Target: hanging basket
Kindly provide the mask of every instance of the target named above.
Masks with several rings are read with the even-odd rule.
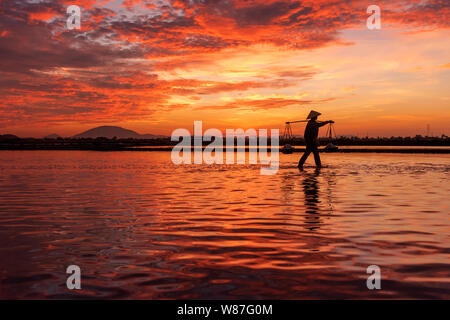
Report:
[[[334,128],[332,125],[332,123],[330,123],[327,129],[327,134],[329,139],[329,143],[327,144],[323,150],[326,152],[334,152],[338,150],[339,149],[338,146],[337,146],[332,143],[333,137],[333,136],[336,137],[335,133]]]

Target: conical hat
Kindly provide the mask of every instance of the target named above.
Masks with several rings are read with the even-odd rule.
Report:
[[[312,110],[311,111],[307,117],[307,119],[310,119],[314,117],[322,115],[320,114],[322,113]]]

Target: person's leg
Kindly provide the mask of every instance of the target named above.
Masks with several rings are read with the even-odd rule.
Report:
[[[316,165],[316,166],[320,168],[322,165],[321,166],[321,161],[318,148],[313,148],[315,149],[311,152],[313,152]]]
[[[307,147],[304,153],[300,159],[298,165],[299,168],[302,168],[304,164],[311,152],[310,148]]]

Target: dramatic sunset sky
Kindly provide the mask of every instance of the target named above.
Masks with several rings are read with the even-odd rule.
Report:
[[[284,128],[284,121],[304,119],[311,108],[323,113],[322,120],[335,119],[337,134],[380,136],[425,134],[427,123],[435,135],[450,134],[450,0],[417,0],[325,1],[221,0],[151,1],[123,0],[2,0],[0,6],[0,134],[41,137],[51,133],[70,136],[99,125],[118,125],[141,133],[170,134],[176,128],[192,128],[193,120],[203,120],[203,128]],[[370,30],[366,28],[367,6],[375,4],[381,8],[382,30]],[[66,9],[70,5],[78,5],[81,9],[81,30],[68,30]],[[295,126],[294,133],[301,133],[303,126]]]

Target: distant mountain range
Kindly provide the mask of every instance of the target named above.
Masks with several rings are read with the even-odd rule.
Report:
[[[62,137],[57,134],[53,133],[53,134],[48,135],[43,138],[46,139],[57,139]]]
[[[115,137],[118,139],[125,139],[129,138],[138,139],[153,139],[162,138],[166,137],[162,135],[144,134],[140,134],[134,131],[120,127],[114,126],[100,126],[86,131],[79,134],[73,136],[72,138],[94,138],[103,137],[111,139]]]
[[[19,137],[11,134],[2,134],[4,135],[0,135],[0,140],[13,140],[20,139]]]

